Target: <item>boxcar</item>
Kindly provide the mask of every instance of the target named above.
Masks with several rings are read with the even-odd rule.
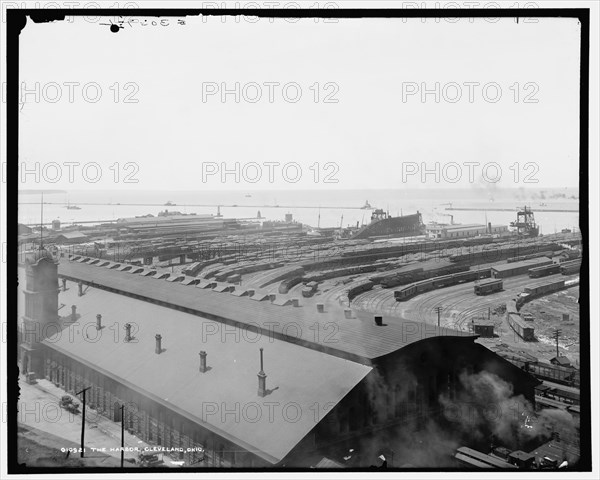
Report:
[[[480,282],[474,286],[474,293],[477,295],[485,295],[504,290],[503,289],[503,279],[491,279],[484,281]]]
[[[472,449],[467,447],[461,447],[456,450],[455,459],[463,466],[471,468],[494,469],[517,469],[517,467],[501,459]]]
[[[507,319],[509,324],[514,331],[525,341],[534,341],[534,327],[530,325],[525,324],[518,313],[507,313]]]
[[[575,274],[579,273],[581,264],[581,260],[573,260],[575,261],[570,261],[561,263],[560,266],[560,273],[564,275],[568,275]]]
[[[560,264],[553,264],[545,266],[537,267],[528,270],[528,274],[530,278],[537,278],[554,274],[559,273],[561,268]]]

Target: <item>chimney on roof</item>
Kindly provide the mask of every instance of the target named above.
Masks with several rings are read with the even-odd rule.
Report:
[[[155,352],[156,354],[160,354],[162,350],[161,345],[162,336],[160,334],[156,334],[155,337],[156,341],[155,348]]]
[[[205,373],[207,370],[207,364],[206,360],[207,358],[207,354],[205,351],[201,351],[199,352],[200,360],[200,366],[199,370],[201,373]]]
[[[101,314],[97,314],[96,317],[96,330],[101,330],[102,328],[102,316]]]
[[[258,395],[262,397],[266,396],[266,378],[268,376],[264,373],[263,366],[263,349],[261,346],[260,351],[260,370],[258,374]]]
[[[125,342],[130,342],[131,340],[131,325],[130,323],[126,323],[124,327],[125,329]]]
[[[74,321],[76,320],[77,313],[77,309],[76,305],[72,305],[71,309],[72,311],[71,316],[71,320]]]
[[[78,284],[78,296],[82,296],[83,294],[83,283],[80,281]]]
[[[382,326],[383,324],[383,317],[381,316],[374,316],[374,321],[377,326]]]

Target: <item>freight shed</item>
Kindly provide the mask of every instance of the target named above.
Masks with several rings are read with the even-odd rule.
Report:
[[[19,309],[25,323],[36,322],[43,327],[56,320],[58,302],[75,306],[74,314],[60,318],[61,330],[41,328],[55,334],[48,338],[21,337],[20,360],[22,371],[45,377],[72,394],[89,386],[89,405],[114,421],[121,421],[119,405],[136,405],[125,411],[125,426],[147,442],[169,448],[184,448],[180,458],[189,466],[199,459],[186,448],[205,448],[207,466],[260,467],[273,466],[308,466],[306,458],[327,452],[343,452],[363,441],[376,442],[384,429],[407,432],[424,429],[436,419],[452,431],[442,417],[441,396],[464,400],[469,393],[469,376],[484,373],[510,385],[513,392],[533,401],[538,380],[476,342],[475,335],[411,321],[386,318],[377,326],[368,314],[345,318],[342,309],[329,309],[324,313],[229,296],[201,289],[79,263],[61,264],[58,268],[61,277],[91,285],[81,297],[76,288],[45,288],[58,284],[56,263],[44,258],[28,269],[27,281],[20,281]],[[84,334],[65,334],[76,324],[93,326]],[[114,331],[96,323],[104,318],[123,325]],[[47,277],[43,283],[34,281],[37,274]],[[46,310],[32,309],[34,304],[46,305]],[[114,332],[126,333],[115,340]]]
[[[492,277],[497,278],[505,278],[523,274],[527,274],[530,269],[543,266],[549,265],[553,263],[551,259],[546,257],[542,257],[528,260],[491,266]]]
[[[472,329],[473,333],[481,337],[488,338],[494,337],[494,330],[495,326],[493,322],[488,322],[479,320],[472,322]]]

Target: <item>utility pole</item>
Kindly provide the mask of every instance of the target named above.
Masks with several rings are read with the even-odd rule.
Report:
[[[555,329],[554,336],[554,337],[556,341],[556,356],[558,361],[559,353],[559,346],[558,341],[559,337],[561,334],[562,333],[560,329]]]
[[[124,423],[125,425],[124,405],[121,405],[120,410],[121,408],[121,460],[120,464],[122,469],[124,466]]]
[[[440,320],[441,312],[443,307],[441,306],[438,306],[434,308],[436,312],[437,310],[438,320],[437,326],[440,327]]]
[[[80,457],[83,458],[84,456],[84,446],[85,424],[86,402],[86,391],[90,389],[92,387],[87,387],[76,394],[76,395],[83,394],[83,398],[82,403],[83,403],[82,410],[82,417],[81,440],[81,448]]]

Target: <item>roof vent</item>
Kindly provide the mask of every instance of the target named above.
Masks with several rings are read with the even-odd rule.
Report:
[[[260,351],[260,370],[258,374],[258,395],[262,397],[266,396],[267,393],[266,388],[266,379],[267,375],[264,373],[263,366],[263,349],[261,346]]]
[[[199,352],[200,360],[200,366],[199,370],[202,374],[203,373],[207,372],[207,364],[206,360],[207,358],[207,354],[205,351],[201,351]]]

